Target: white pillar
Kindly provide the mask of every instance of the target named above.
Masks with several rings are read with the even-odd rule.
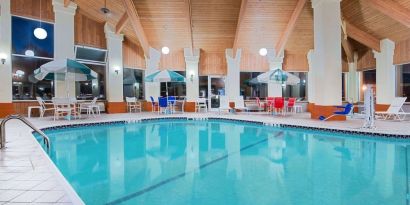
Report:
[[[74,46],[74,16],[76,12],[77,5],[72,2],[65,8],[63,0],[53,0],[53,9],[55,14],[54,33],[54,59],[56,60],[69,58],[70,59],[75,59]],[[75,97],[75,86],[74,75],[70,74],[65,78],[70,80],[67,82],[60,80],[56,80],[54,84],[55,88],[55,97],[67,97],[68,94],[71,97]],[[68,88],[65,87],[68,86]]]
[[[149,50],[149,58],[146,58],[146,64],[145,77],[159,70],[159,65],[160,61],[161,53],[155,49],[150,47]],[[145,97],[147,101],[150,101],[150,96],[154,97],[155,101],[160,95],[160,83],[156,82],[146,82],[144,83]]]
[[[341,40],[340,36],[341,32],[340,19],[341,13],[340,4],[340,0],[312,0],[312,6],[314,10],[314,46],[315,52],[314,56],[315,62],[314,74],[317,84],[320,80],[320,85],[316,84],[315,89],[315,105],[327,106],[342,105],[342,94],[341,90],[342,80],[341,44]]]
[[[347,99],[350,103],[351,102],[355,103],[359,101],[359,73],[357,72],[357,68],[358,56],[357,52],[354,52],[354,61],[348,64],[349,68],[348,76],[347,81]]]
[[[122,34],[116,34],[113,28],[106,23],[104,29],[107,45],[108,54],[107,61],[108,63],[106,67],[106,84],[107,102],[123,102],[123,66],[122,43],[124,38]]]
[[[283,64],[284,54],[283,50],[279,55],[280,56],[276,56],[276,53],[274,49],[266,49],[268,50],[267,57],[269,65],[269,70],[283,69]],[[277,83],[268,83],[268,96],[277,97],[282,97],[282,85]]]
[[[379,52],[373,51],[376,59],[376,104],[385,104],[387,105],[391,103],[395,96],[395,68],[393,62],[394,51],[395,47],[395,43],[389,39],[385,39],[380,42],[380,47],[381,51]]]
[[[3,65],[0,61],[0,80],[1,84],[0,89],[0,103],[12,103],[12,79],[11,46],[12,42],[11,41],[11,21],[10,4],[10,0],[1,0],[0,3],[0,44],[0,57],[5,58],[5,62]],[[0,111],[2,110],[0,107]]]
[[[186,95],[187,101],[195,101],[195,99],[199,97],[199,77],[198,79],[199,73],[199,66],[200,50],[198,49],[194,49],[192,54],[190,48],[186,48],[185,47],[184,52],[186,67]]]
[[[309,69],[307,78],[308,93],[307,91],[308,101],[310,103],[315,103],[315,67],[314,62],[315,64],[314,54],[314,50],[312,49],[308,52],[307,56]]]
[[[227,74],[225,82],[225,94],[229,99],[233,99],[237,98],[240,94],[240,70],[241,54],[242,50],[237,48],[236,55],[237,56],[233,56],[233,49],[226,49],[225,54],[227,62]]]

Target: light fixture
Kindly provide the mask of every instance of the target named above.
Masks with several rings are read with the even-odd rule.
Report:
[[[192,70],[190,73],[190,81],[193,82],[194,80],[194,72]]]
[[[42,40],[46,38],[47,38],[47,31],[41,27],[42,22],[42,18],[41,17],[42,12],[41,8],[42,10],[41,4],[42,0],[40,0],[40,23],[39,27],[35,28],[33,34],[34,32],[34,36],[39,39]]]
[[[24,76],[25,74],[25,72],[21,70],[17,70],[14,75],[18,78],[20,78]]]
[[[110,9],[107,8],[107,1],[105,0],[104,3],[104,7],[100,8],[100,11],[105,15],[109,14],[110,13]]]
[[[118,66],[115,66],[114,68],[114,72],[118,75],[120,70]]]
[[[168,47],[164,46],[164,48],[163,46],[161,50],[162,52],[162,53],[166,55],[169,54],[170,50]]]
[[[286,84],[284,83],[280,84],[283,86],[281,87],[286,87]]]
[[[303,82],[304,85],[306,82],[305,78],[302,82]]]
[[[259,54],[262,56],[266,56],[268,51],[267,50],[266,48],[262,48],[259,50]]]
[[[42,40],[46,38],[47,38],[47,31],[44,29],[40,27],[39,27],[35,29],[34,30],[34,36],[38,39]]]
[[[367,88],[367,86],[365,85],[364,86],[363,84],[362,89],[364,92]]]
[[[28,50],[25,51],[25,55],[28,56],[32,57],[33,56],[35,55],[33,50],[28,49]]]
[[[1,53],[0,56],[1,63],[4,65],[6,61],[7,57],[8,56],[4,53]]]

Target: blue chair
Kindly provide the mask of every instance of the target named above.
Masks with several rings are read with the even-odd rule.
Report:
[[[157,104],[152,96],[150,96],[151,103],[152,107],[152,112],[155,112],[157,107],[158,107],[158,104]]]
[[[168,111],[168,101],[166,97],[159,97],[158,100],[159,104],[158,102],[159,106],[158,113],[167,113]]]
[[[326,118],[327,117],[321,116],[319,118],[320,120],[325,121],[333,117],[338,116],[346,116],[350,114],[353,108],[353,104],[349,103],[345,106],[336,106],[336,108],[341,108],[344,110],[340,111],[335,111],[333,115],[330,115],[330,116]]]
[[[168,96],[167,101],[168,99],[168,103],[171,113],[174,113],[175,111],[176,97],[174,96]]]

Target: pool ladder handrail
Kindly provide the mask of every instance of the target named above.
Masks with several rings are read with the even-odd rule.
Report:
[[[4,148],[6,143],[5,137],[6,133],[5,130],[6,126],[5,126],[8,121],[13,119],[18,120],[22,122],[39,134],[41,135],[43,139],[43,143],[45,144],[47,148],[47,152],[49,152],[50,148],[50,141],[47,135],[39,129],[37,128],[30,122],[22,116],[20,115],[9,115],[4,119],[3,119],[0,125],[0,131],[1,129],[0,136],[0,149]]]

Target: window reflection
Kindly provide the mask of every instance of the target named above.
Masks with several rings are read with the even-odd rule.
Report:
[[[144,72],[143,70],[128,68],[124,68],[123,83],[123,89],[124,97],[135,97],[138,99],[144,99]]]

